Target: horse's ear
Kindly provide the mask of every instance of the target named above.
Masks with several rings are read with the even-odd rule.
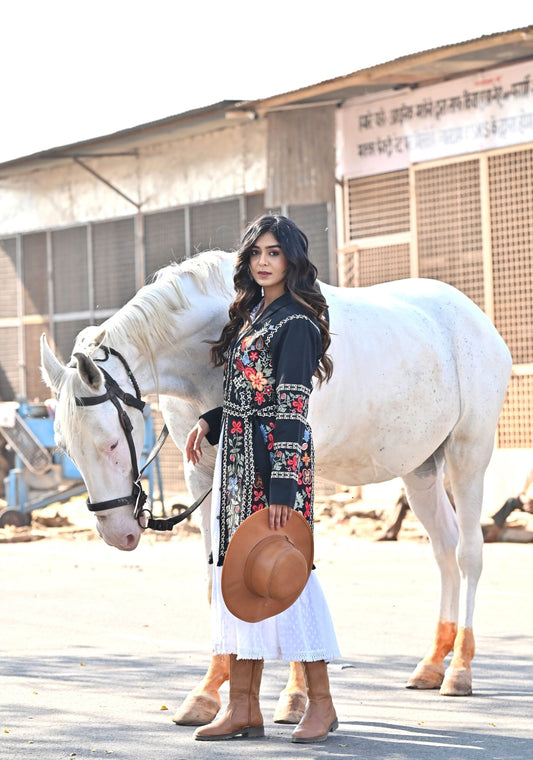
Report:
[[[40,341],[41,355],[41,371],[44,381],[54,392],[58,393],[65,371],[65,367],[56,357],[50,348],[47,341],[45,333],[42,333]]]
[[[80,378],[89,388],[95,391],[99,391],[102,387],[104,383],[104,379],[102,373],[92,359],[85,354],[81,353],[77,353],[73,354],[77,361],[77,367]]]

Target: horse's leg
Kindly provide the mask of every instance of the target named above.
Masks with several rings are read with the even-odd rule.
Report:
[[[453,648],[457,632],[460,578],[455,555],[458,536],[457,521],[443,484],[442,471],[442,458],[434,456],[415,471],[404,478],[408,500],[413,511],[428,533],[433,553],[439,569],[441,582],[440,594],[439,615],[433,641],[424,657],[417,665],[407,684],[408,688],[425,689],[439,688],[444,680],[444,659]]]
[[[215,718],[221,706],[221,700],[218,692],[223,683],[229,679],[229,654],[217,655],[213,654],[206,674],[200,682],[188,695],[177,710],[172,720],[177,724],[196,726],[208,724]],[[211,604],[211,594],[212,584],[210,579],[208,585],[208,599]]]
[[[172,720],[177,724],[196,726],[208,724],[215,718],[221,706],[221,700],[218,692],[223,683],[229,679],[229,655],[217,655],[213,654],[206,674],[197,686],[191,691],[177,710]],[[209,555],[211,543],[210,536],[210,498],[200,508],[200,525],[204,543],[208,573],[208,586],[207,591],[209,605],[211,602],[212,580],[211,567],[209,563]]]
[[[210,664],[207,673],[200,683],[189,694],[180,706],[172,719],[176,724],[196,726],[208,724],[215,718],[221,706],[221,702],[218,690],[225,681],[229,679],[229,655],[212,655]]]
[[[172,720],[177,724],[196,726],[208,724],[215,718],[221,706],[221,700],[218,692],[223,683],[229,679],[229,655],[217,655],[213,654],[206,674],[197,686],[191,691],[177,710]],[[212,585],[210,580],[208,584],[208,599],[211,604],[211,593]]]
[[[455,640],[452,659],[445,676],[441,689],[441,694],[448,696],[470,695],[472,691],[471,663],[475,652],[475,643],[473,629],[473,619],[476,591],[482,568],[483,537],[480,522],[483,494],[484,473],[492,452],[492,436],[483,448],[482,442],[468,448],[468,439],[452,440],[447,448],[446,455],[447,469],[450,479],[456,507],[459,530],[459,538],[457,550],[457,559],[462,581],[457,635]]]
[[[291,662],[289,676],[286,687],[281,692],[276,708],[273,719],[275,723],[290,724],[298,724],[305,710],[307,699],[307,690],[304,669],[301,662]]]

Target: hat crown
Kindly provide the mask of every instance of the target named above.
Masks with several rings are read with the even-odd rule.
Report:
[[[292,596],[306,583],[308,572],[307,563],[302,553],[290,538],[284,534],[280,535],[274,534],[261,539],[251,550],[246,561],[244,569],[244,583],[250,592],[265,599],[272,599],[280,601]]]

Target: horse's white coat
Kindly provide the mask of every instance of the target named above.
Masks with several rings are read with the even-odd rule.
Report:
[[[311,395],[310,418],[316,445],[317,473],[324,478],[347,485],[361,485],[402,477],[412,509],[427,529],[442,576],[440,619],[471,628],[476,587],[481,569],[482,540],[480,522],[484,473],[492,453],[495,431],[511,370],[510,352],[485,314],[459,291],[435,280],[413,279],[356,289],[321,285],[329,306],[334,377]],[[232,295],[232,255],[210,252],[177,266],[163,269],[154,283],[145,287],[103,326],[86,328],[78,337],[74,350],[101,359],[100,342],[123,352],[144,394],[160,392],[163,414],[175,444],[183,451],[187,433],[201,413],[222,403],[222,370],[210,366],[208,341],[219,336]],[[68,402],[72,396],[98,392],[75,366],[60,366],[44,340],[42,355],[43,368],[59,398],[57,409],[58,443],[67,442],[67,449],[82,473],[92,502],[127,495],[132,487],[124,467],[126,444],[112,405],[106,404],[81,410]],[[99,532],[106,541],[123,549],[135,549],[141,533],[128,506],[98,518]],[[185,463],[187,485],[195,498],[211,484],[215,452],[204,442],[202,463],[194,469]],[[121,364],[112,357],[104,364],[109,373],[124,387],[130,389]],[[457,510],[455,515],[441,482],[445,462]],[[207,553],[210,545],[208,504],[203,507],[202,523]],[[142,419],[140,413],[131,409],[130,414],[140,440]],[[466,582],[460,610],[460,575]]]

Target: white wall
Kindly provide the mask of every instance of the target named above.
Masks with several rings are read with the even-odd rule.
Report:
[[[184,138],[166,136],[164,140],[148,144],[138,141],[139,155],[82,160],[136,202],[143,201],[142,211],[151,211],[264,190],[266,182],[266,120],[257,121]],[[69,158],[40,167],[35,163],[26,171],[6,171],[0,175],[0,236],[72,225],[79,223],[132,215],[136,208]],[[115,146],[110,150],[121,151],[125,148]]]

